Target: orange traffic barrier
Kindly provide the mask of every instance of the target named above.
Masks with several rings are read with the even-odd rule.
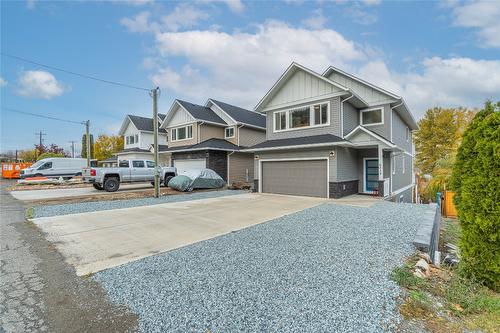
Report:
[[[2,163],[2,177],[5,178],[12,179],[16,179],[20,178],[20,171],[23,169],[27,168],[33,164],[31,163]]]

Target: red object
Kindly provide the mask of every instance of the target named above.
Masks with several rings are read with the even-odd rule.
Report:
[[[2,163],[2,177],[5,178],[12,179],[16,179],[20,178],[20,171],[23,169],[30,167],[33,163]]]
[[[96,176],[96,170],[95,169],[91,169],[90,171],[90,175],[92,176]]]
[[[372,193],[372,194],[374,197],[378,197],[379,196],[379,192],[378,189],[374,189]]]

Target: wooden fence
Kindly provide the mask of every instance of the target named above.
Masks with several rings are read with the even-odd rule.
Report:
[[[442,206],[442,214],[447,217],[457,217],[457,211],[455,206],[453,202],[453,198],[455,193],[451,191],[444,191],[444,202]]]

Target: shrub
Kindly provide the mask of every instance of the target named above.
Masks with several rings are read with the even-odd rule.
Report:
[[[65,157],[65,154],[63,153],[57,153],[48,152],[44,153],[39,156],[38,155],[37,161],[43,159],[47,158],[60,157]]]
[[[500,284],[500,148],[500,102],[496,104],[487,101],[484,109],[479,112],[464,133],[463,140],[458,150],[453,170],[451,184],[456,193],[454,199],[462,229],[462,235],[460,245],[463,272],[478,281],[484,283],[495,290],[499,290]]]

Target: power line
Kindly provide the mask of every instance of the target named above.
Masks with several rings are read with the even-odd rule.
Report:
[[[39,66],[62,72],[80,77],[97,81],[118,86],[134,89],[144,91],[150,91],[151,89],[135,86],[119,82],[102,79],[97,77],[79,73],[52,66],[43,64],[35,61],[2,52],[0,52],[1,55],[14,59]]]
[[[79,121],[81,122],[76,121],[59,118],[50,116],[42,115],[34,113],[23,111],[2,106],[2,109],[6,111],[18,113],[22,114],[29,115],[42,118],[60,121],[64,122],[77,124],[81,125],[85,124],[85,121]]]

